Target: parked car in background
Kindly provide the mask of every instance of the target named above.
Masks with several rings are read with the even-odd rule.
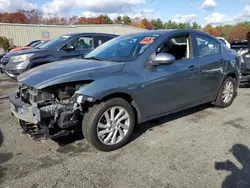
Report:
[[[248,44],[247,40],[242,40],[238,41],[233,41],[230,43],[231,47],[231,49],[232,49],[238,52],[239,51],[243,50],[248,49]]]
[[[12,52],[17,51],[30,49],[35,48],[46,43],[50,41],[51,40],[38,40],[40,41],[33,42],[23,47],[18,47],[11,50],[9,51]]]
[[[27,45],[23,47],[19,47],[11,49],[10,52],[20,51],[22,50],[26,50],[34,48],[38,48],[44,44],[50,41],[51,40],[35,40],[37,41],[33,41],[31,42]],[[8,53],[4,52],[6,53],[0,53],[0,73],[3,73],[2,68],[3,67],[1,59],[4,57],[2,56],[4,56]]]
[[[0,53],[0,73],[3,73],[2,69],[1,60],[3,57],[4,56],[7,54],[4,52],[2,53]]]
[[[20,87],[18,92],[10,96],[11,112],[20,120],[20,124],[26,131],[34,136],[40,136],[53,138],[73,132],[81,130],[89,143],[96,148],[103,151],[114,150],[121,147],[129,141],[136,123],[140,123],[204,103],[213,103],[217,106],[223,108],[231,105],[238,89],[240,66],[240,58],[239,54],[223,45],[219,40],[208,34],[193,30],[157,30],[121,36],[107,42],[86,55],[83,59],[73,59],[56,62],[31,69],[19,76]]]
[[[11,52],[5,55],[2,59],[3,70],[10,78],[16,79],[18,75],[24,72],[29,69],[46,63],[73,58],[81,57],[95,48],[100,45],[113,38],[117,36],[117,35],[97,33],[77,33],[73,34],[69,34],[60,36],[50,41],[43,45],[33,49],[23,51],[15,52]]]
[[[229,48],[231,48],[231,46],[229,42],[224,38],[222,37],[217,37],[218,41],[219,40]]]
[[[32,40],[34,41],[30,41],[26,46],[30,46],[34,44],[35,43],[42,41],[40,40]]]
[[[241,56],[242,57],[241,60],[241,78],[240,80],[241,84],[249,84],[250,82],[250,50],[249,52],[250,44],[250,31],[247,35],[247,47],[244,48],[240,50],[238,50],[238,52]]]

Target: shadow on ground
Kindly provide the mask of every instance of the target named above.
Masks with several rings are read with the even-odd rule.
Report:
[[[195,107],[182,111],[175,113],[159,118],[152,120],[148,122],[136,125],[134,133],[132,136],[132,141],[135,140],[147,131],[151,131],[155,128],[154,127],[160,126],[165,126],[166,123],[170,122],[183,117],[188,116],[195,113],[200,112],[208,108],[210,108],[214,106],[210,104],[205,104]],[[205,118],[205,115],[201,115],[201,117],[197,117],[197,122],[199,118]],[[210,113],[205,113],[208,114]]]
[[[216,162],[215,165],[215,169],[218,170],[222,170],[231,172],[231,174],[227,176],[225,180],[223,182],[221,187],[224,188],[250,188],[250,151],[248,147],[244,145],[240,144],[235,144],[230,151],[242,166],[240,168],[235,164],[229,160],[228,160],[224,162]]]
[[[67,145],[83,139],[84,138],[82,133],[80,132],[76,132],[78,133],[73,133],[66,136],[60,137],[52,140],[54,141],[60,146],[65,146]]]
[[[135,140],[147,131],[149,130],[150,131],[154,129],[154,127],[159,126],[164,126],[165,123],[175,120],[179,118],[187,116],[204,110],[213,106],[210,104],[205,104],[200,106],[192,108],[176,113],[166,116],[144,123],[136,125],[134,132],[131,139],[131,142]],[[75,142],[76,141],[83,139],[83,135],[80,133],[77,133],[66,136],[59,138],[53,140],[58,143],[59,146],[65,148],[66,146],[71,144]],[[206,116],[204,115],[200,116],[202,117],[197,117],[197,122],[199,118],[203,118]],[[208,112],[205,114],[209,114]]]
[[[13,157],[13,153],[1,153],[0,151],[0,185],[2,181],[2,179],[5,175],[7,171],[7,168],[2,166],[2,164],[3,164],[12,159]],[[1,149],[4,139],[4,137],[2,132],[0,129],[0,147]]]

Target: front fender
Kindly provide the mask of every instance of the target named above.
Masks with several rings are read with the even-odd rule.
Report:
[[[135,97],[136,91],[143,81],[138,75],[128,74],[124,73],[118,73],[107,77],[103,77],[94,81],[75,92],[78,94],[94,97],[96,99],[100,100],[109,95],[115,93],[124,93],[129,95],[133,98]]]

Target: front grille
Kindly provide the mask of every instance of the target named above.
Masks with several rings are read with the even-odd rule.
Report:
[[[10,60],[10,58],[8,57],[3,57],[1,60],[1,64],[4,65],[6,65]]]

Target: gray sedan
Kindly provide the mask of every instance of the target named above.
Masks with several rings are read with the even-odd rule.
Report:
[[[212,103],[216,106],[223,108],[230,106],[236,95],[239,83],[240,65],[240,55],[224,46],[219,40],[208,34],[192,30],[163,30],[161,31],[151,31],[135,34],[121,36],[105,43],[86,55],[84,59],[75,59],[56,62],[34,68],[24,73],[17,78],[21,86],[18,92],[10,96],[11,111],[20,122],[25,131],[36,137],[40,136],[47,138],[53,138],[81,130],[89,143],[96,148],[103,151],[109,151],[117,149],[128,143],[136,123],[140,123],[172,113],[205,103]]]

